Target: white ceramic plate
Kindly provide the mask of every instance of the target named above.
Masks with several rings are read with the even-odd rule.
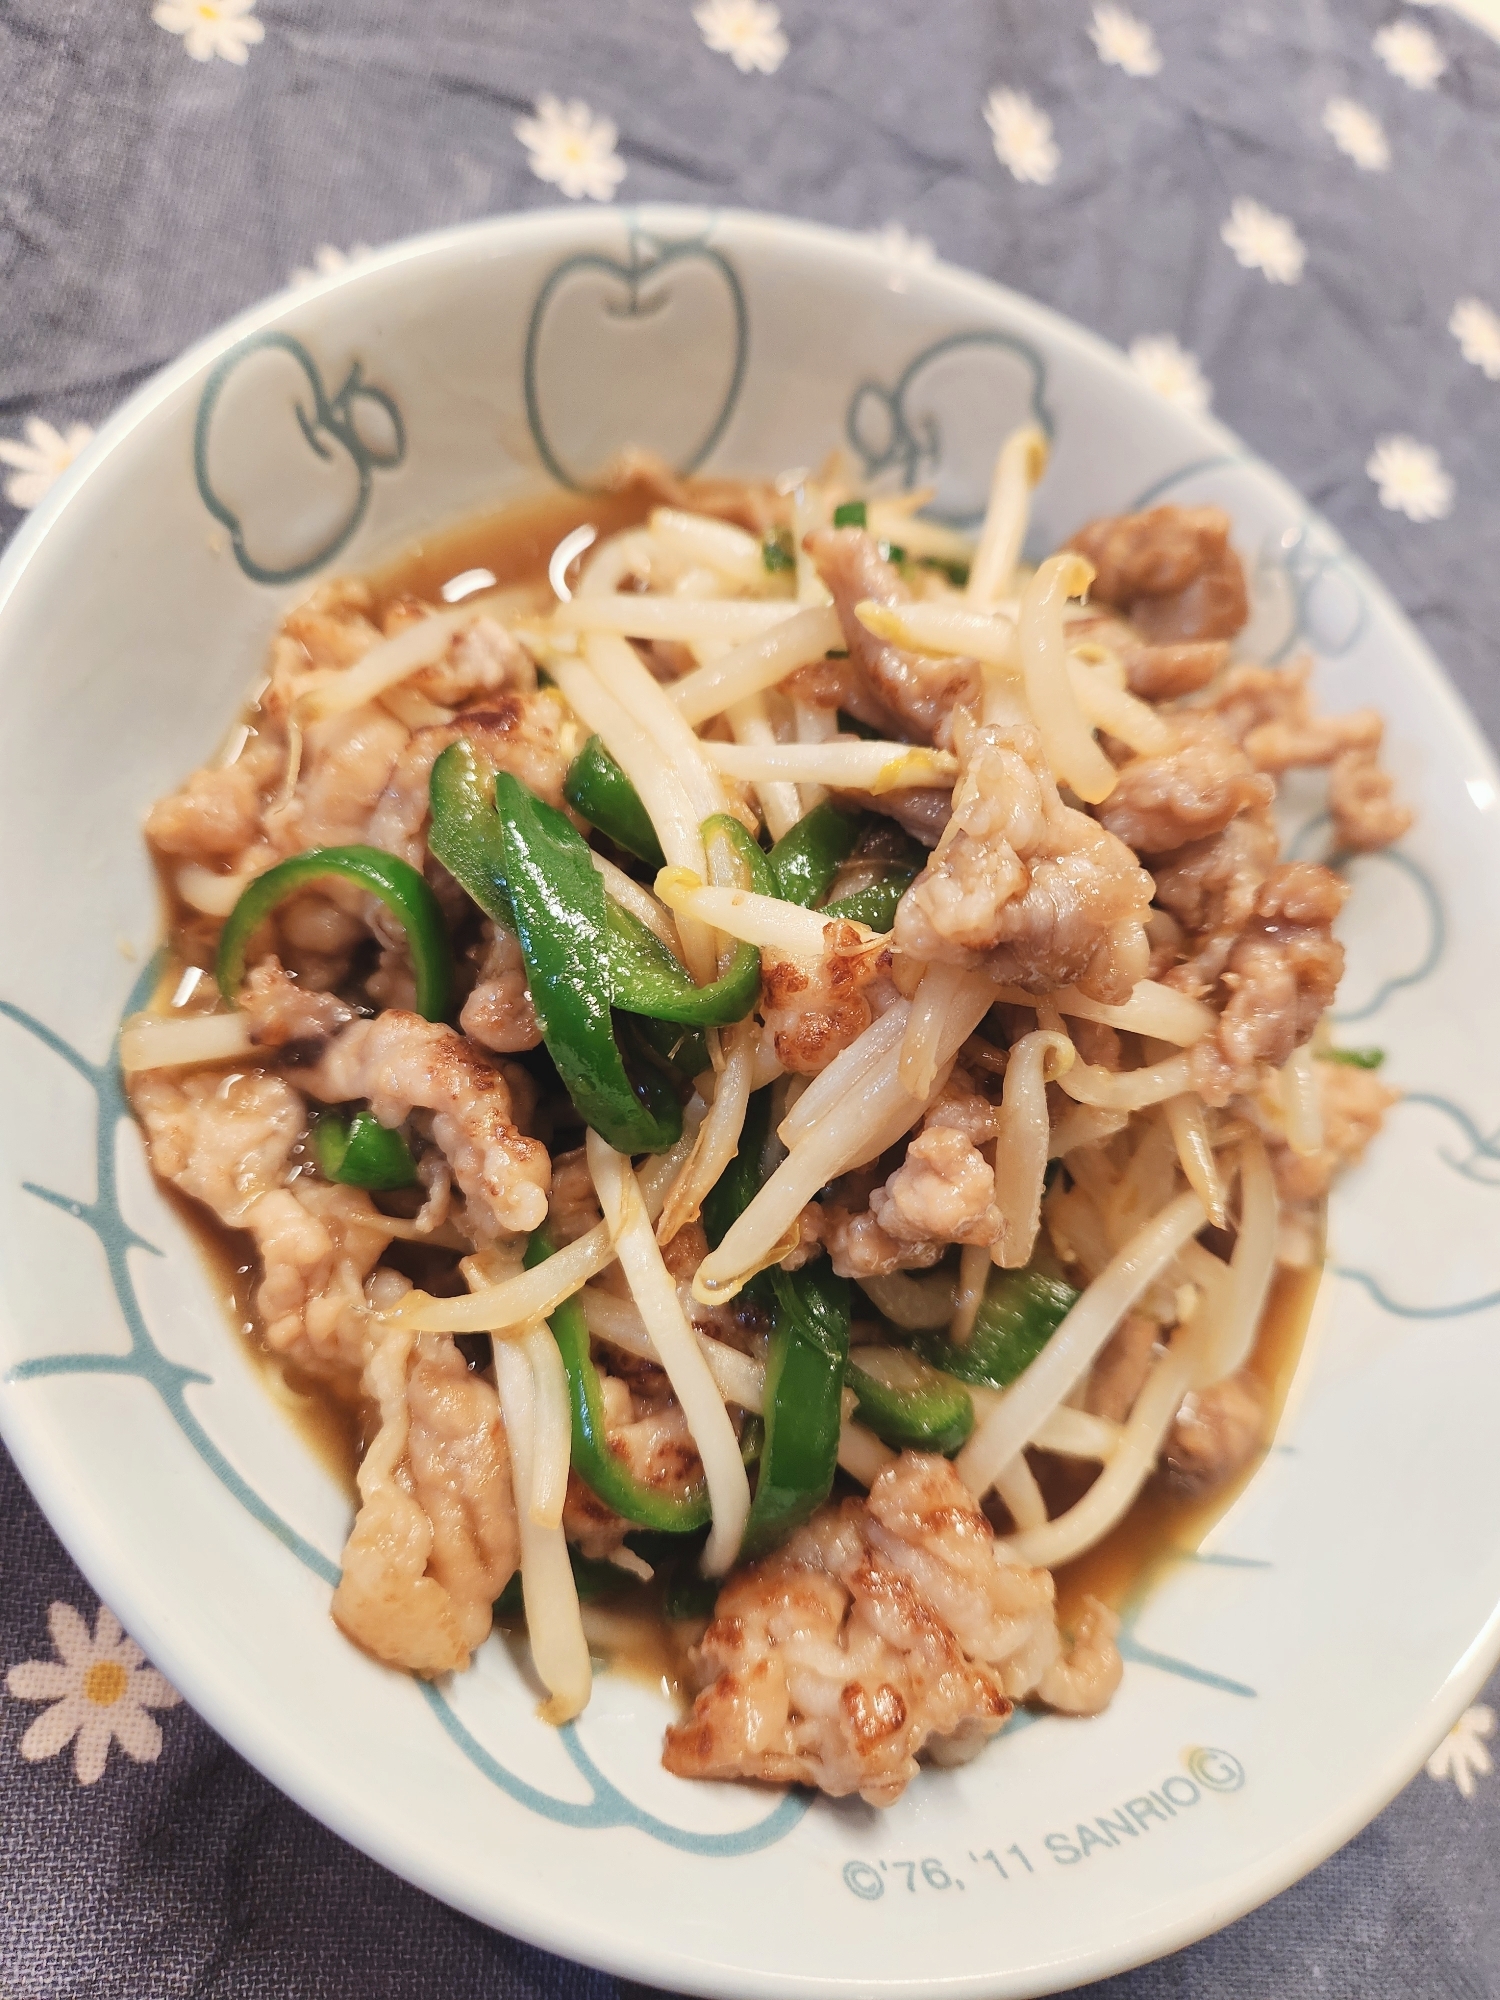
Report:
[[[900,267],[852,236],[764,218],[658,209],[533,215],[428,237],[241,317],[137,394],[16,540],[0,572],[0,937],[0,1427],[26,1478],[94,1586],[205,1717],[282,1788],[351,1841],[437,1896],[540,1945],[670,1988],[726,1995],[1035,1995],[1106,1974],[1196,1938],[1285,1886],[1355,1832],[1404,1782],[1481,1681],[1500,1641],[1500,1457],[1495,1452],[1500,1074],[1491,1024],[1500,975],[1500,845],[1495,764],[1430,657],[1385,594],[1284,484],[1214,423],[1169,408],[1100,342],[996,286],[947,269]],[[976,512],[998,437],[1030,412],[1055,434],[1034,539],[1045,549],[1089,515],[1164,498],[1226,505],[1255,581],[1255,649],[1273,661],[1309,644],[1327,703],[1378,703],[1391,719],[1391,759],[1421,818],[1398,852],[1357,862],[1347,919],[1346,1037],[1383,1044],[1408,1099],[1337,1198],[1316,1333],[1275,1446],[1240,1501],[1126,1625],[1124,1689],[1104,1718],[1015,1725],[968,1768],[925,1773],[890,1811],[672,1780],[657,1765],[664,1705],[634,1683],[606,1677],[578,1725],[554,1733],[500,1642],[453,1682],[430,1687],[377,1667],[338,1636],[327,1613],[348,1503],[266,1395],[145,1163],[110,1061],[117,1020],[146,992],[160,916],[138,825],[146,805],[212,751],[250,683],[278,617],[320,574],[372,565],[435,524],[590,473],[627,441],[653,446],[681,467],[774,472],[844,445],[869,469],[937,483],[944,514]]]

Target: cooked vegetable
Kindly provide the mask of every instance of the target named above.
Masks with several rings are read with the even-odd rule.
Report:
[[[650,818],[633,784],[596,735],[590,737],[569,768],[563,786],[564,797],[580,814],[618,846],[657,869],[665,865],[665,858]]]
[[[1018,1379],[1042,1351],[1080,1294],[1061,1280],[1028,1270],[992,1275],[968,1342],[959,1346],[936,1334],[916,1334],[913,1345],[931,1365],[968,1383],[1002,1389]]]
[[[894,925],[896,908],[907,889],[916,878],[916,870],[899,870],[857,892],[826,905],[823,913],[831,919],[843,919],[864,924],[877,933],[889,932]]]
[[[910,1448],[952,1455],[966,1441],[974,1426],[973,1402],[963,1384],[937,1370],[904,1348],[863,1346],[855,1351],[848,1368],[848,1380],[858,1399],[855,1417],[894,1449]]]
[[[710,1498],[703,1478],[675,1493],[644,1484],[609,1447],[604,1420],[601,1386],[592,1358],[586,1318],[576,1298],[570,1298],[557,1308],[548,1321],[568,1378],[572,1428],[571,1467],[602,1501],[627,1520],[661,1533],[684,1534],[704,1526],[710,1519]],[[524,1260],[529,1269],[552,1255],[551,1241],[543,1229],[531,1237]]]
[[[840,504],[834,509],[832,525],[836,528],[852,527],[864,529],[867,524],[867,514],[866,503],[862,500],[852,500]]]
[[[762,562],[766,571],[773,574],[796,571],[796,558],[790,531],[781,528],[765,538],[762,544]]]
[[[333,1112],[319,1117],[314,1128],[314,1147],[320,1172],[329,1180],[375,1191],[390,1191],[418,1185],[415,1162],[400,1130],[383,1126],[368,1108],[358,1111],[351,1120]]]
[[[815,907],[827,892],[839,868],[853,848],[859,832],[859,819],[824,801],[798,821],[772,848],[768,860],[779,897],[807,908]]]
[[[822,1260],[790,1274],[777,1267],[767,1273],[775,1323],[767,1357],[765,1395],[765,1435],[758,1480],[741,1551],[746,1560],[765,1554],[805,1522],[828,1495],[836,1468],[842,1417],[842,1396],[850,1326],[850,1287]]]
[[[613,1595],[637,1581],[629,1571],[612,1562],[586,1557],[570,1544],[568,1553],[577,1595],[582,1603]],[[494,1604],[494,1614],[497,1620],[512,1621],[523,1619],[525,1610],[521,1570],[518,1568]]]
[[[589,909],[602,899],[608,935],[601,962],[613,1004],[626,1012],[699,1027],[730,1025],[747,1014],[759,994],[759,954],[753,946],[740,947],[722,977],[700,989],[684,968],[639,919],[606,896],[582,838],[561,815],[536,802],[565,832],[557,835],[572,857],[571,878],[582,884],[585,868],[598,885],[585,890]],[[514,932],[518,927],[507,879],[506,832],[490,795],[491,783],[471,745],[461,740],[449,746],[435,762],[430,781],[430,850],[493,921]]]
[[[252,881],[236,901],[220,936],[216,965],[217,982],[226,1001],[235,1004],[245,977],[248,950],[258,929],[282,903],[324,879],[339,878],[377,897],[404,928],[416,983],[416,1010],[430,1021],[442,1020],[449,1010],[452,988],[451,952],[442,914],[432,890],[417,869],[389,853],[363,844],[313,849],[280,862]]]
[[[550,1055],[573,1102],[585,1120],[618,1151],[629,1154],[667,1150],[681,1133],[681,1106],[662,1078],[652,1072],[633,1086],[614,1036],[611,1014],[610,928],[603,884],[590,859],[587,844],[563,815],[536,798],[511,773],[501,772],[496,779],[496,811],[503,835],[504,882],[514,913],[535,1013]]]
[[[1378,1070],[1386,1060],[1386,1051],[1380,1047],[1341,1049],[1330,1049],[1319,1052],[1319,1059],[1371,1071]]]

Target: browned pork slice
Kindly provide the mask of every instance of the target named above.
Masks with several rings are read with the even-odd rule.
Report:
[[[1153,884],[1124,843],[1096,820],[1064,803],[1048,768],[1037,731],[1024,727],[986,727],[961,730],[962,775],[954,792],[951,819],[929,862],[897,906],[896,945],[923,960],[978,967],[1036,993],[1075,983],[1091,998],[1115,1004],[1125,1001],[1146,969],[1149,953],[1144,928]]]
[[[433,765],[445,748],[461,738],[473,746],[482,764],[492,772],[507,770],[555,807],[562,806],[562,784],[570,761],[565,740],[568,717],[553,692],[501,691],[447,723],[435,723],[415,730],[393,763],[363,838],[421,868],[425,862],[430,778]]]
[[[1169,1431],[1161,1453],[1161,1463],[1171,1486],[1190,1493],[1205,1493],[1242,1471],[1264,1447],[1267,1394],[1259,1380],[1245,1369],[1186,1395]]]
[[[417,1108],[433,1113],[432,1138],[448,1161],[467,1202],[470,1226],[485,1235],[499,1231],[530,1232],[545,1220],[551,1167],[545,1147],[517,1130],[507,1079],[474,1044],[452,1029],[400,1009],[387,1009],[374,1019],[354,1021],[328,1044],[318,1064],[299,1072],[299,1084],[309,1094],[331,1104],[367,1099],[380,1122],[394,1127]]]
[[[1257,1064],[1279,1068],[1310,1035],[1333,997],[1343,970],[1344,949],[1332,935],[1332,925],[1347,895],[1346,884],[1320,863],[1282,863],[1269,872],[1256,894],[1253,918],[1231,947],[1220,981],[1228,993],[1214,1038],[1199,1044],[1195,1052],[1195,1085],[1209,1102],[1222,1104],[1233,1090],[1251,1088]]]
[[[785,1070],[812,1075],[826,1066],[868,1027],[874,1015],[863,989],[889,966],[889,952],[870,948],[865,933],[854,924],[835,920],[824,926],[825,950],[819,959],[800,959],[763,950],[761,1012],[766,1030],[773,1038],[777,1057]]]
[[[1162,645],[1125,645],[1122,660],[1130,693],[1155,703],[1172,700],[1203,689],[1225,666],[1230,648],[1225,641],[1197,641]]]
[[[263,1265],[255,1303],[268,1346],[307,1372],[350,1392],[364,1364],[367,1339],[366,1281],[391,1237],[366,1193],[358,1189],[329,1186],[300,1174],[287,1185],[293,1149],[307,1128],[303,1101],[281,1078],[264,1072],[169,1074],[149,1071],[132,1080],[131,1100],[145,1131],[153,1168],[229,1225],[250,1232]]]
[[[874,538],[861,528],[819,529],[807,536],[805,544],[833,598],[849,653],[849,665],[913,740],[944,745],[949,743],[955,706],[976,707],[979,696],[978,670],[973,661],[930,657],[906,651],[875,637],[857,618],[856,606],[866,600],[889,606],[909,602],[911,594],[894,566],[882,558]]]
[[[1279,856],[1279,836],[1268,811],[1237,815],[1218,835],[1190,843],[1157,860],[1154,871],[1157,904],[1181,930],[1175,954],[1153,969],[1153,975],[1197,997],[1207,994],[1217,982],[1236,940],[1254,917],[1256,897]]]
[[[468,1368],[450,1337],[397,1330],[383,1334],[364,1373],[363,1391],[378,1406],[381,1423],[358,1474],[360,1508],[344,1554],[342,1576],[333,1600],[333,1617],[348,1636],[387,1663],[426,1675],[465,1668],[491,1628],[492,1606],[517,1566],[519,1544],[507,1443],[495,1389]]]
[[[460,1026],[468,1038],[497,1053],[514,1053],[537,1047],[543,1036],[533,1008],[523,956],[518,938],[502,925],[485,924],[490,937],[477,980],[460,1013]]]
[[[1090,598],[1124,613],[1142,638],[1154,646],[1231,639],[1247,622],[1248,602],[1242,566],[1229,542],[1230,520],[1221,508],[1164,505],[1136,514],[1096,519],[1078,531],[1067,545],[1083,554],[1096,568]]]
[[[730,1578],[694,1659],[701,1687],[690,1715],[667,1732],[663,1762],[676,1775],[805,1783],[838,1797],[857,1792],[871,1805],[892,1803],[915,1774],[920,1753],[951,1762],[973,1753],[1006,1722],[1015,1700],[1030,1695],[1079,1713],[1104,1707],[1119,1681],[1112,1615],[1092,1605],[1069,1650],[1058,1633],[1049,1574],[999,1560],[991,1528],[945,1458],[908,1452],[878,1476],[867,1498],[825,1507],[778,1552]]]
[[[1319,1201],[1327,1194],[1335,1177],[1346,1167],[1356,1163],[1383,1125],[1386,1112],[1400,1099],[1401,1092],[1383,1083],[1378,1075],[1354,1065],[1332,1061],[1319,1061],[1315,1065],[1322,1119],[1322,1143],[1317,1153],[1295,1154],[1283,1140],[1273,1138],[1268,1148],[1280,1198],[1287,1204]]]
[[[1378,711],[1370,708],[1323,716],[1314,709],[1309,687],[1313,663],[1305,657],[1280,670],[1245,664],[1232,669],[1212,703],[1213,712],[1242,745],[1257,770],[1277,773],[1295,767],[1328,766],[1329,802],[1338,847],[1366,852],[1396,840],[1411,826],[1412,811],[1396,801],[1394,780],[1379,762],[1385,723]]]
[[[1116,787],[1095,812],[1100,822],[1140,855],[1160,855],[1220,832],[1240,812],[1267,809],[1276,797],[1274,779],[1258,773],[1245,753],[1224,730],[1209,718],[1185,717],[1173,722],[1175,744],[1163,753],[1131,757],[1120,767]]]

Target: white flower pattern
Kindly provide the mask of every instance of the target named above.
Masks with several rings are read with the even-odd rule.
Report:
[[[1211,385],[1204,376],[1196,355],[1182,348],[1173,335],[1163,334],[1154,336],[1139,336],[1130,343],[1128,355],[1133,367],[1157,393],[1176,406],[1201,415],[1209,409],[1212,397]]]
[[[184,39],[185,53],[195,61],[206,62],[216,57],[241,66],[247,64],[249,49],[263,40],[265,28],[253,12],[254,0],[159,0],[150,17],[161,28]]]
[[[371,247],[361,242],[356,242],[346,251],[330,244],[319,245],[313,252],[311,265],[295,267],[290,273],[288,283],[294,286],[305,286],[347,270],[369,259],[373,254]]]
[[[1376,31],[1372,44],[1374,51],[1389,72],[1414,90],[1424,91],[1433,89],[1447,67],[1447,61],[1432,33],[1421,23],[1408,19],[1399,19]]]
[[[1023,93],[997,87],[990,92],[983,113],[991,133],[996,158],[1021,182],[1045,186],[1053,181],[1061,156],[1054,141],[1051,118]]]
[[[10,504],[22,510],[35,508],[58,478],[93,439],[93,427],[81,422],[71,424],[65,433],[35,415],[24,423],[24,440],[0,438],[0,464],[13,468],[2,489]]]
[[[1405,514],[1413,523],[1428,523],[1448,517],[1454,499],[1454,483],[1436,450],[1404,433],[1379,439],[1366,463],[1366,473],[1376,485],[1382,507]]]
[[[1464,360],[1481,369],[1490,380],[1500,380],[1500,314],[1477,297],[1470,296],[1456,300],[1448,322],[1448,330],[1458,342]]]
[[[935,258],[935,249],[931,238],[910,232],[900,221],[893,220],[882,227],[866,232],[868,239],[885,258],[890,268],[887,282],[891,289],[898,292],[906,290],[908,272],[931,266]]]
[[[1101,62],[1118,67],[1129,77],[1141,79],[1156,76],[1162,68],[1162,58],[1151,27],[1111,0],[1098,0],[1088,32]]]
[[[616,124],[606,116],[594,114],[584,101],[576,99],[565,102],[545,92],[537,100],[534,116],[518,120],[513,129],[528,153],[530,168],[540,180],[557,186],[565,198],[611,202],[628,169],[616,151],[618,134]]]
[[[1476,1788],[1476,1775],[1489,1776],[1495,1766],[1484,1741],[1494,1735],[1496,1720],[1493,1710],[1482,1703],[1467,1709],[1428,1760],[1425,1768],[1429,1776],[1438,1781],[1452,1780],[1463,1799],[1473,1798]]]
[[[1379,119],[1364,106],[1349,98],[1333,97],[1325,104],[1321,122],[1339,150],[1363,171],[1385,171],[1390,165],[1389,143]]]
[[[1269,283],[1291,285],[1301,280],[1307,252],[1292,222],[1251,199],[1240,196],[1233,201],[1230,215],[1221,226],[1220,237],[1243,268],[1261,270]]]
[[[137,1764],[156,1760],[162,1748],[162,1731],[150,1711],[175,1707],[182,1698],[161,1673],[144,1663],[144,1655],[107,1607],[99,1606],[92,1638],[82,1617],[70,1604],[54,1601],[49,1610],[49,1629],[58,1659],[25,1662],[10,1669],[5,1681],[9,1693],[20,1700],[50,1704],[29,1725],[18,1747],[28,1763],[49,1759],[74,1744],[73,1769],[80,1785],[96,1784],[105,1771],[112,1740]]]
[[[693,10],[693,17],[710,51],[729,55],[737,69],[746,74],[756,71],[769,75],[778,70],[788,51],[788,41],[782,29],[779,9],[767,0],[703,0]]]

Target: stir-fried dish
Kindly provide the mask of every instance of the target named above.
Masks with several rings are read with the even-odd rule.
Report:
[[[977,540],[928,519],[925,493],[877,497],[837,469],[770,482],[678,481],[639,457],[539,576],[504,584],[470,570],[433,601],[351,580],[325,585],[283,621],[260,690],[222,755],[152,809],[146,830],[173,897],[172,973],[155,1008],[125,1026],[120,1055],[154,1169],[244,1242],[265,1346],[364,1423],[357,1510],[331,1609],[344,1634],[382,1662],[428,1677],[466,1668],[499,1617],[523,1628],[550,1720],[586,1706],[600,1602],[644,1586],[693,1644],[690,1709],[666,1731],[664,1763],[682,1776],[790,1781],[888,1803],[918,1767],[972,1756],[1022,1702],[1095,1713],[1120,1683],[1114,1613],[1094,1598],[1060,1619],[1053,1574],[1110,1535],[1146,1490],[1208,1491],[1264,1449],[1270,1413],[1250,1361],[1277,1271],[1316,1266],[1329,1181],[1372,1137],[1390,1100],[1373,1051],[1336,1048],[1325,1019],[1344,960],[1332,931],[1346,888],[1331,866],[1283,856],[1272,812],[1282,771],[1324,766],[1335,851],[1377,848],[1409,824],[1379,761],[1381,718],[1315,712],[1306,661],[1274,669],[1234,657],[1247,590],[1223,511],[1174,505],[1088,523],[1034,570],[1020,561],[1045,440],[1026,430],[1005,443]]]

